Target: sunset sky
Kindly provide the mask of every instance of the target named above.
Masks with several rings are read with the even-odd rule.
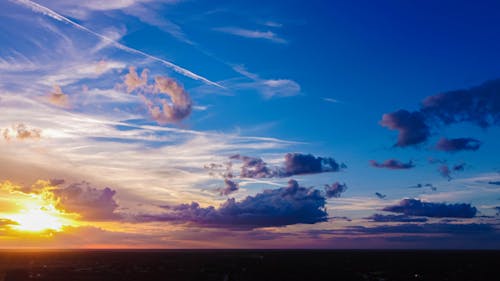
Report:
[[[500,248],[500,3],[496,1],[405,1],[395,0],[367,1],[116,0],[3,0],[0,4],[0,248],[448,248]]]

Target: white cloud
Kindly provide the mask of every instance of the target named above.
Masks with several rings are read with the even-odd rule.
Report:
[[[244,66],[236,65],[232,67],[235,71],[252,81],[247,81],[235,80],[227,82],[228,88],[241,89],[255,89],[267,98],[278,97],[287,97],[299,95],[301,92],[301,88],[299,84],[293,80],[289,79],[263,79],[257,74],[249,72]]]
[[[213,30],[229,34],[246,38],[259,39],[263,39],[277,43],[278,43],[284,44],[288,42],[284,39],[280,37],[275,33],[271,31],[266,31],[252,30],[235,27],[220,27],[218,28],[214,28]]]
[[[115,47],[126,52],[144,57],[160,63],[170,68],[174,71],[180,74],[193,79],[201,81],[213,86],[222,87],[217,83],[212,81],[189,70],[175,64],[169,61],[123,44],[113,39],[86,27],[44,6],[29,0],[10,0],[13,2],[29,8],[34,12],[39,13],[59,21],[69,24],[102,40],[109,43]]]

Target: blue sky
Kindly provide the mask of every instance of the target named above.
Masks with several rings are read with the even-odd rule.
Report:
[[[499,131],[500,61],[500,5],[494,1],[257,1],[136,0],[84,1],[13,0],[0,3],[0,108],[2,193],[13,203],[22,196],[49,194],[61,216],[74,216],[75,224],[63,224],[59,229],[44,229],[52,238],[26,244],[30,247],[57,247],[264,248],[268,247],[357,248],[498,248],[498,210],[500,194]],[[25,239],[10,222],[13,210],[7,207],[0,211],[0,229],[13,237],[0,245],[11,248]],[[92,237],[82,243],[80,237]]]

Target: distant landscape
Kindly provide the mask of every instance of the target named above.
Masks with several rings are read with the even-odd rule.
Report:
[[[220,281],[241,280],[268,280],[272,281],[313,280],[386,280],[462,280],[481,281],[498,280],[500,252],[496,251],[315,251],[303,250],[299,251],[237,250],[185,250],[167,251],[155,250],[133,251],[70,251],[4,251],[0,253],[0,269],[2,281],[49,280],[53,281],[64,280],[78,281],[91,280],[216,280]]]

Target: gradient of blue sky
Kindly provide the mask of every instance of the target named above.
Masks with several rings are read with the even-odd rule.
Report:
[[[29,186],[39,179],[64,179],[67,183],[87,181],[100,190],[106,186],[116,190],[117,212],[128,217],[162,210],[158,206],[196,202],[204,206],[218,206],[228,198],[213,191],[223,186],[223,179],[209,175],[205,164],[226,162],[233,153],[263,158],[269,165],[281,165],[285,153],[295,152],[333,158],[348,165],[341,171],[273,178],[239,178],[240,190],[228,196],[240,200],[268,189],[286,186],[291,177],[303,186],[323,189],[324,184],[347,183],[348,189],[341,196],[326,201],[330,221],[253,229],[249,235],[235,230],[159,221],[141,223],[118,220],[74,229],[71,237],[87,236],[96,238],[81,244],[61,233],[59,240],[38,242],[34,246],[83,247],[105,245],[137,247],[273,247],[379,248],[410,247],[500,247],[496,206],[500,206],[500,186],[487,183],[499,181],[500,130],[496,125],[483,129],[466,122],[436,127],[428,141],[416,147],[393,147],[398,134],[379,125],[383,114],[401,109],[416,110],[425,97],[453,90],[469,88],[500,77],[500,3],[493,1],[211,1],[154,0],[96,1],[11,0],[0,3],[0,129],[22,124],[41,130],[41,138],[0,140],[1,179]],[[149,69],[149,84],[157,76],[168,76],[184,86],[194,105],[192,114],[177,123],[158,124],[148,113],[138,91],[127,93],[124,81],[131,65],[139,72]],[[426,222],[411,222],[414,231],[376,231],[384,224],[366,218],[388,206],[397,204],[404,198],[417,198],[425,202],[470,204],[480,211],[472,218],[431,218]],[[450,153],[435,150],[434,145],[442,137],[454,138],[471,137],[483,142],[479,150]],[[440,164],[429,164],[428,158],[443,159],[449,165],[466,163],[465,170],[454,172],[450,181],[437,171]],[[370,160],[381,162],[390,159],[412,162],[416,167],[398,170],[371,167]],[[70,101],[65,106],[51,104],[48,96],[57,85]],[[162,59],[195,73],[187,75],[157,60]],[[430,183],[438,189],[408,187],[420,184]],[[408,226],[407,222],[388,222],[387,227]],[[60,16],[89,29],[85,30],[63,20]],[[376,191],[387,196],[383,199],[376,197]]]

